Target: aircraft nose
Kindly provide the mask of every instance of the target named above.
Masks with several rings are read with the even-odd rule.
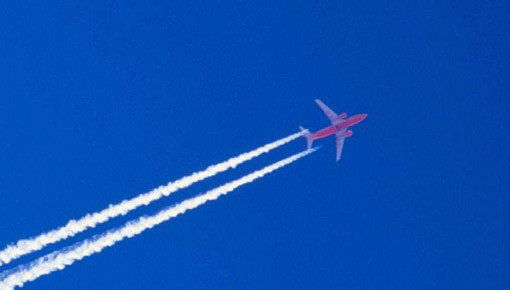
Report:
[[[360,117],[361,115],[360,120],[364,120],[368,115],[369,114],[361,114]]]

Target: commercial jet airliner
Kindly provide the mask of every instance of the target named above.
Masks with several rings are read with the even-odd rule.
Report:
[[[364,120],[367,116],[367,114],[360,114],[350,117],[346,119],[347,115],[348,114],[344,113],[338,115],[332,110],[328,107],[320,100],[316,99],[315,101],[324,112],[329,119],[331,121],[332,125],[324,128],[314,133],[310,133],[304,128],[300,126],[300,129],[305,132],[303,136],[307,139],[307,145],[308,149],[310,149],[314,140],[320,139],[334,134],[336,137],[336,162],[340,159],[345,138],[353,136],[353,132],[348,128],[359,123]]]

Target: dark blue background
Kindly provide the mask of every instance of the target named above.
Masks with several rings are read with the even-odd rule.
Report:
[[[324,147],[311,156],[216,201],[28,285],[28,289],[287,288],[398,289],[506,289],[510,288],[509,177],[510,7],[507,1],[418,1],[414,2],[332,1],[76,1],[4,1],[0,8],[0,246],[37,234],[147,190],[297,131],[298,124],[316,130],[329,123],[312,99],[319,98],[339,113],[369,113],[369,117],[354,129],[354,136],[346,141],[341,162],[334,163],[334,138],[316,142]],[[47,248],[43,254],[119,225],[142,214],[148,214],[302,150],[306,143],[301,139],[256,160],[67,241]],[[13,266],[35,259],[40,253],[19,259]]]

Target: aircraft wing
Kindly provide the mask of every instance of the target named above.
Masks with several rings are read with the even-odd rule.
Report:
[[[345,132],[345,130],[343,130],[336,133],[336,161],[338,161],[340,159],[343,147],[345,136],[344,138]]]
[[[317,99],[315,101],[318,105],[324,112],[330,121],[334,124],[334,122],[338,117],[338,115],[332,110],[324,104],[321,100]]]

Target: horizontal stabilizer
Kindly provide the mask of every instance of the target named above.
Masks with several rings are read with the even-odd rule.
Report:
[[[300,129],[303,134],[303,137],[305,137],[307,141],[307,149],[311,149],[313,143],[313,139],[311,134],[310,134],[308,130],[301,126],[299,126]]]

